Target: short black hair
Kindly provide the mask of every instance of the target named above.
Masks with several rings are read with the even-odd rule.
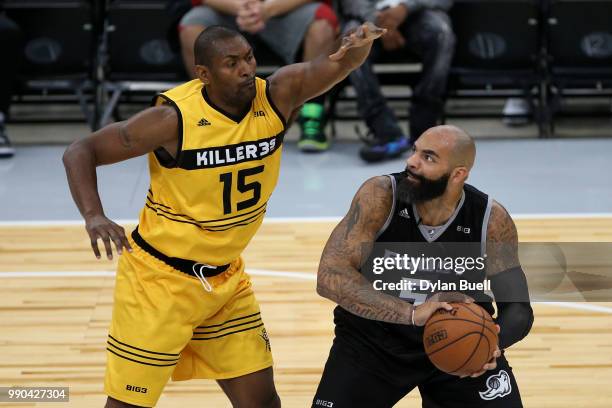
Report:
[[[203,30],[197,38],[194,45],[195,65],[201,65],[210,66],[214,57],[218,52],[215,42],[236,37],[240,37],[244,38],[240,33],[232,29],[226,27],[215,25],[217,26],[210,26]]]

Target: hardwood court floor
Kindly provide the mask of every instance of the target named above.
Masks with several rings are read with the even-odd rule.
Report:
[[[54,277],[42,275],[35,277],[0,278],[0,386],[70,386],[70,403],[15,404],[11,406],[103,407],[105,399],[102,389],[105,360],[105,344],[111,311],[114,279],[111,275],[92,277]],[[316,295],[314,275],[321,250],[334,224],[321,222],[288,223],[265,223],[245,254],[247,270],[254,270],[253,280],[268,332],[271,336],[277,386],[285,407],[308,407],[313,395],[332,340],[332,304]],[[612,316],[606,313],[540,305],[535,305],[536,322],[529,336],[506,353],[517,377],[525,407],[572,407],[609,408],[612,404]],[[96,261],[90,250],[85,232],[81,226],[0,227],[0,272],[53,271],[114,271],[114,262]],[[516,221],[522,241],[612,241],[612,219],[531,219]],[[194,381],[169,383],[159,403],[160,407],[228,407],[229,403],[213,381]],[[412,392],[397,407],[420,407],[418,392]],[[261,271],[277,271],[295,273],[289,276],[264,276]],[[610,309],[611,304],[599,304]]]

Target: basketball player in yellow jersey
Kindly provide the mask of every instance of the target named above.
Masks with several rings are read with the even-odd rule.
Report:
[[[84,219],[95,255],[99,258],[98,239],[103,241],[108,259],[112,258],[111,241],[120,257],[115,287],[113,317],[107,342],[106,407],[155,406],[169,377],[178,380],[196,378],[216,379],[234,407],[280,407],[280,400],[274,387],[270,343],[240,255],[261,224],[268,200],[277,182],[284,133],[292,113],[306,101],[324,92],[343,79],[366,59],[373,41],[386,32],[369,23],[343,38],[338,50],[330,56],[324,55],[312,61],[283,67],[265,80],[255,77],[256,65],[251,47],[239,33],[220,27],[210,27],[199,36],[194,47],[197,79],[163,93],[156,98],[156,105],[123,122],[112,124],[72,144],[63,156],[72,195]],[[124,230],[105,216],[97,189],[95,167],[128,159],[148,153],[151,183],[137,228],[126,236]]]

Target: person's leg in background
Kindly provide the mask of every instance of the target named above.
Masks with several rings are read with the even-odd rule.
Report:
[[[15,151],[10,142],[6,133],[5,125],[5,121],[9,113],[13,87],[15,83],[18,70],[18,65],[21,58],[21,53],[22,37],[21,32],[17,24],[5,16],[0,14],[0,53],[3,57],[3,61],[0,70],[0,158],[8,158],[13,156]]]
[[[360,67],[349,74],[349,79],[356,92],[359,115],[364,119],[368,129],[368,135],[365,140],[366,144],[360,151],[360,155],[363,160],[371,162],[397,157],[408,149],[409,145],[404,133],[401,129],[393,110],[389,107],[380,87],[379,81],[373,70],[373,63],[380,48],[376,43],[370,56]],[[347,32],[362,23],[356,20],[351,20],[344,25],[343,32]]]
[[[309,61],[314,59],[323,53],[332,54],[338,27],[338,21],[334,12],[327,4],[320,3],[315,11],[314,18],[310,24],[305,34],[302,46],[303,51],[302,58],[303,61]],[[325,112],[325,107],[326,95],[324,94],[305,103],[302,109],[298,120],[301,127],[301,134],[298,146],[302,151],[315,152],[323,151],[329,149],[329,141],[325,134],[324,129],[326,123]]]
[[[528,125],[531,120],[532,109],[528,99],[523,97],[513,97],[506,100],[503,110],[504,120],[503,118],[503,123],[508,126],[519,126]]]
[[[424,131],[433,126],[437,125],[443,114],[447,82],[450,71],[456,40],[448,14],[442,10],[425,9],[409,16],[400,28],[406,39],[406,47],[421,57],[422,61],[422,75],[419,82],[414,88],[410,113],[410,141],[414,142]]]
[[[195,78],[195,74],[194,47],[195,41],[199,35],[206,27],[214,25],[220,25],[237,30],[239,30],[235,22],[235,16],[222,13],[209,6],[195,6],[184,15],[179,24],[179,35],[181,46],[182,54],[186,70],[190,78]]]

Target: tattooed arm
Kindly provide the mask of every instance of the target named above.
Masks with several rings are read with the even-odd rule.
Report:
[[[487,274],[491,281],[492,291],[495,297],[497,309],[497,322],[500,327],[499,340],[500,348],[506,348],[519,341],[527,335],[533,323],[533,311],[530,305],[527,282],[518,257],[518,237],[516,227],[512,219],[505,209],[498,203],[494,201],[492,207],[487,232]]]
[[[378,232],[385,222],[392,206],[393,195],[390,177],[381,176],[367,180],[355,195],[348,213],[333,231],[324,249],[319,266],[317,282],[317,290],[318,294],[333,301],[352,313],[364,318],[392,323],[412,324],[413,305],[397,298],[375,290],[372,285],[359,271],[361,261],[368,254],[362,254],[363,244],[373,243]],[[453,309],[447,302],[438,302],[431,300],[417,307],[414,312],[414,324],[422,326],[432,313],[439,308]]]
[[[176,154],[178,142],[178,116],[173,107],[166,105],[148,108],[126,121],[109,125],[88,136],[77,140],[68,147],[63,156],[63,160],[72,197],[85,221],[93,251],[97,258],[101,258],[97,242],[100,238],[105,246],[107,258],[112,259],[111,241],[115,244],[117,253],[121,254],[122,248],[131,249],[123,228],[106,218],[98,192],[97,183],[96,166],[114,163],[145,154],[163,146],[172,156]]]

